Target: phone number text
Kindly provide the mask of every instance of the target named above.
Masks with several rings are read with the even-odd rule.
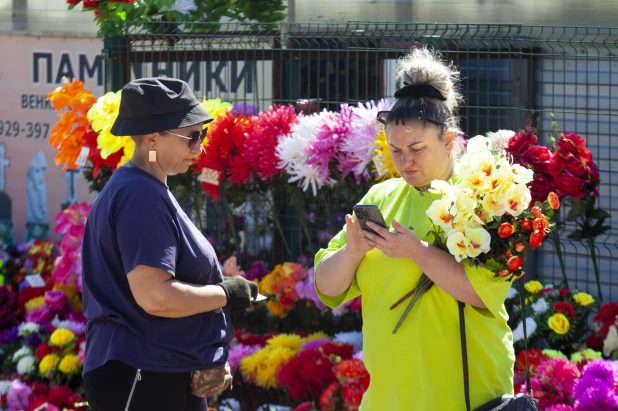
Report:
[[[42,122],[33,122],[29,121],[24,123],[14,120],[4,120],[0,119],[0,136],[11,138],[16,138],[24,135],[26,138],[45,139],[49,137],[50,124]]]

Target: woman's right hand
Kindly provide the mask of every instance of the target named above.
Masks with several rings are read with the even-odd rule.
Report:
[[[369,246],[356,216],[346,215],[346,223],[347,239],[346,250],[353,255],[363,257],[365,254],[373,249],[373,247]]]

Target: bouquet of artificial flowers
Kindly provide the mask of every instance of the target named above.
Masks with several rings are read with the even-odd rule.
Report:
[[[465,151],[455,167],[455,178],[449,182],[433,180],[429,193],[440,195],[425,212],[433,224],[434,245],[449,252],[459,262],[471,263],[478,266],[485,266],[507,281],[524,276],[523,264],[529,251],[541,245],[545,236],[556,227],[551,221],[560,204],[557,195],[552,192],[543,203],[537,202],[530,208],[531,196],[529,186],[534,178],[533,171],[511,161],[504,150],[493,145],[489,138],[478,136],[469,140]],[[395,333],[419,297],[430,289],[433,283],[424,273],[412,294],[412,299],[394,331]]]

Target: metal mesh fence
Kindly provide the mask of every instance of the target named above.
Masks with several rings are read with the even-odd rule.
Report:
[[[607,28],[477,24],[445,24],[353,22],[345,24],[277,24],[275,29],[264,30],[243,24],[196,24],[186,27],[164,23],[137,29],[128,22],[124,36],[105,39],[107,89],[116,90],[131,78],[166,75],[185,79],[200,97],[220,98],[250,110],[268,108],[272,103],[291,104],[305,111],[338,110],[340,103],[354,104],[392,96],[397,87],[394,78],[395,60],[414,47],[426,45],[439,51],[460,68],[465,102],[460,108],[463,130],[468,137],[502,129],[517,130],[525,127],[527,120],[532,119],[538,128],[541,142],[548,145],[552,116],[562,130],[577,133],[586,138],[601,173],[600,206],[614,216],[618,216],[617,145],[612,137],[618,128],[618,28]],[[246,252],[270,254],[274,259],[310,255],[321,245],[320,232],[336,232],[341,225],[338,212],[348,212],[360,197],[343,199],[330,192],[308,202],[331,201],[330,211],[318,206],[312,220],[299,218],[299,207],[312,205],[306,202],[290,204],[289,195],[271,194],[250,200],[234,210],[223,210],[221,205],[209,204],[205,229],[221,239],[229,229],[229,221],[239,219]],[[574,226],[565,222],[560,231],[569,285],[597,294],[589,248],[586,243],[565,239]],[[618,234],[612,230],[596,239],[595,250],[598,257],[604,299],[616,298],[618,294],[618,256]],[[529,272],[548,282],[559,282],[563,277],[553,248],[548,243],[530,260]]]

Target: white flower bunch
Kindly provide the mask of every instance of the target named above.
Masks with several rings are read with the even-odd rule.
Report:
[[[487,253],[490,249],[491,236],[487,229],[487,225],[494,222],[506,213],[516,217],[527,209],[531,200],[530,189],[526,186],[533,180],[533,171],[516,164],[510,164],[505,151],[494,146],[488,137],[476,136],[468,141],[466,152],[460,159],[456,169],[458,181],[453,184],[438,180],[434,180],[429,191],[434,194],[442,194],[441,199],[435,200],[426,212],[433,223],[444,231],[449,252],[460,262],[465,259],[478,257],[482,253]]]

